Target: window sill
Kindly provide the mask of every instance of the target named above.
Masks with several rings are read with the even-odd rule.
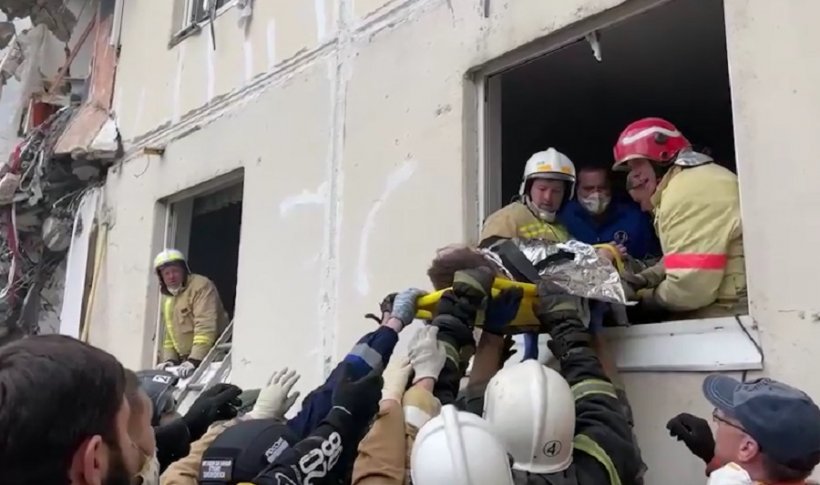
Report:
[[[605,329],[604,334],[609,341],[612,354],[618,368],[625,372],[718,372],[763,369],[763,358],[757,326],[750,316],[729,317],[667,322]]]
[[[741,316],[739,321],[732,317],[676,321],[604,329],[603,334],[608,340],[608,348],[619,370],[623,372],[717,372],[759,370],[763,368],[763,356],[758,348],[760,340],[757,326],[750,316]],[[557,366],[547,345],[548,335],[543,334],[539,336],[539,361],[544,365]],[[516,353],[506,362],[505,367],[520,362],[524,352],[524,336],[519,334],[513,337]],[[748,334],[740,327],[741,322]]]

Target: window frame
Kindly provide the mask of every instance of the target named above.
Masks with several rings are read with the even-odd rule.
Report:
[[[762,370],[765,358],[757,324],[754,318],[754,308],[750,303],[748,315],[680,321],[668,321],[605,329],[604,334],[611,344],[616,364],[623,372],[642,372],[659,371],[668,372],[739,371]],[[476,172],[472,174],[477,186],[476,194],[477,217],[470,223],[469,232],[477,239],[485,218],[503,206],[500,178],[501,172],[501,115],[500,74],[575,42],[583,41],[587,35],[662,5],[668,0],[645,0],[625,3],[599,14],[582,20],[568,27],[474,68],[467,73],[473,89],[469,95],[474,97],[474,131],[468,134],[468,143],[472,136],[477,144],[474,154]],[[716,350],[715,342],[719,342],[720,352]]]
[[[177,0],[174,9],[182,10],[179,12],[175,12],[173,16],[174,25],[169,45],[169,49],[175,46],[185,39],[201,32],[204,27],[238,4],[238,0],[229,0],[223,5],[217,9],[213,17],[207,15],[204,19],[198,21],[192,18],[195,10],[194,2],[201,2],[205,0]]]

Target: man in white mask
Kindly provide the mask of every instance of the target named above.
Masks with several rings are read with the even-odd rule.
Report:
[[[162,360],[157,369],[164,370],[175,367],[180,378],[184,379],[190,377],[208,353],[228,323],[229,319],[214,283],[205,276],[192,273],[183,254],[177,249],[166,249],[159,253],[154,259],[154,269],[157,275],[162,296],[161,303],[162,318],[164,325],[164,335],[162,349]]]
[[[715,408],[712,416],[715,429],[714,436],[706,420],[686,413],[680,414],[668,422],[667,428],[672,436],[683,442],[697,456],[707,463],[708,485],[805,485],[806,480],[820,461],[820,409],[806,393],[785,384],[765,378],[743,383],[724,375],[713,375],[706,378],[703,384],[704,395]]]
[[[579,168],[577,176],[577,197],[566,204],[559,214],[559,220],[567,229],[573,238],[589,244],[601,244],[612,243],[620,247],[622,251],[639,260],[647,260],[661,256],[660,246],[652,224],[651,216],[641,211],[640,207],[630,200],[613,198],[611,183],[608,170],[604,167],[587,166]]]

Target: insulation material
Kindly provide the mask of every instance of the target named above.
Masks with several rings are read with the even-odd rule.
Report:
[[[80,338],[80,333],[84,307],[84,298],[87,274],[93,264],[93,259],[90,254],[91,238],[94,231],[96,216],[100,199],[101,189],[95,188],[88,191],[81,201],[79,209],[74,220],[71,242],[67,257],[66,273],[62,307],[60,317],[60,334]]]

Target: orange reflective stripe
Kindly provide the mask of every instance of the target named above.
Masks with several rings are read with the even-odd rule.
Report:
[[[663,260],[664,266],[667,270],[684,269],[723,270],[726,266],[727,262],[727,258],[726,254],[705,253],[672,253],[674,254],[665,255]]]

